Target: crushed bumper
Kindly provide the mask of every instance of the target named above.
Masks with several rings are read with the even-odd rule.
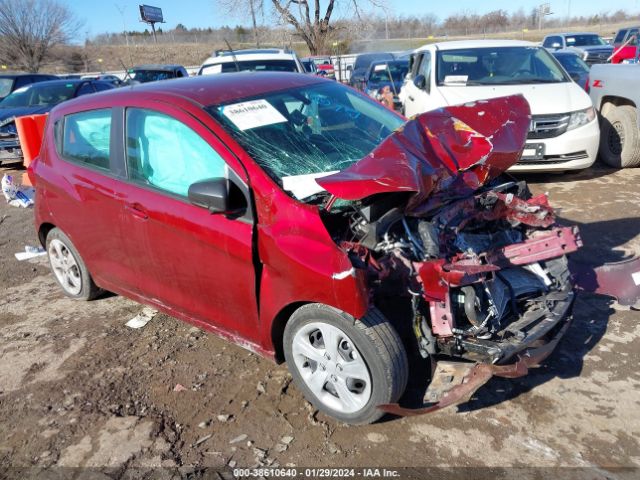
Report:
[[[406,416],[419,415],[434,412],[443,408],[467,402],[476,391],[494,376],[508,378],[516,378],[528,375],[529,369],[537,366],[550,355],[569,328],[572,318],[571,314],[572,296],[571,303],[565,311],[564,316],[548,322],[551,326],[544,331],[523,343],[521,348],[512,354],[517,354],[517,359],[514,363],[500,365],[484,363],[474,363],[459,361],[441,361],[437,364],[428,389],[425,394],[423,406],[416,408],[407,408],[396,403],[379,405],[380,410],[399,416]]]

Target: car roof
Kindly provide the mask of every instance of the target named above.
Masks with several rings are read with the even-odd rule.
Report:
[[[26,76],[48,77],[56,77],[56,75],[52,74],[32,73],[28,73],[19,72],[15,73],[8,73],[0,74],[0,78],[14,78]]]
[[[576,53],[572,51],[555,51],[550,53],[555,56],[575,56],[580,58],[580,56]]]
[[[104,95],[110,95],[114,98],[134,98],[142,94],[152,94],[156,93],[165,97],[169,96],[185,98],[202,106],[226,103],[235,100],[300,87],[326,82],[333,85],[334,81],[311,75],[289,72],[230,72],[223,75],[208,75],[178,79],[174,79],[169,82],[150,82],[132,86],[122,87],[98,94],[104,99]],[[74,101],[74,105],[79,111],[92,104],[92,95],[80,97]]]
[[[77,79],[65,79],[51,80],[33,83],[27,85],[22,88],[27,88],[47,86],[63,85],[74,85],[78,86],[85,83],[97,84],[101,84],[112,85],[108,82],[96,80],[84,79]]]
[[[131,70],[135,71],[140,70],[147,70],[168,71],[177,69],[184,68],[182,65],[174,64],[148,64],[144,65],[139,65],[132,68]]]
[[[583,35],[587,35],[600,36],[598,33],[594,32],[565,32],[563,33],[556,33],[547,35],[547,37],[552,36],[570,36]]]
[[[416,52],[430,49],[443,50],[448,50],[474,48],[484,48],[507,47],[515,47],[519,46],[526,47],[537,47],[538,45],[532,42],[517,40],[483,40],[467,40],[453,41],[439,42],[425,45],[416,49]]]
[[[235,60],[233,55],[227,54],[208,57],[203,63],[203,65],[210,65],[222,63],[229,63],[237,60],[239,63],[243,61],[262,60],[294,60],[295,56],[294,52],[286,52],[282,50],[264,50],[260,51],[256,50],[257,53],[244,53],[234,52],[236,55]]]
[[[408,58],[406,59],[401,59],[393,58],[395,59],[384,60],[384,59],[380,60],[376,60],[371,63],[372,67],[373,65],[388,64],[408,64]]]

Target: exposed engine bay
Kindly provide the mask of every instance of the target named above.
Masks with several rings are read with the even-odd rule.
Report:
[[[580,275],[572,275],[567,256],[583,245],[577,227],[560,226],[545,194],[533,196],[524,182],[518,182],[504,172],[520,158],[527,134],[530,118],[529,106],[522,96],[512,96],[448,107],[414,117],[359,162],[338,173],[315,179],[317,183],[331,194],[320,215],[335,242],[347,253],[355,270],[366,274],[370,305],[378,305],[392,298],[403,324],[409,322],[419,354],[432,360],[432,372],[422,408],[409,409],[396,404],[381,405],[382,410],[401,415],[425,413],[465,401],[493,376],[520,377],[546,359],[569,328],[575,296],[574,281],[583,289],[612,296],[629,305],[640,302],[639,287],[631,279],[640,266],[640,259],[600,268],[582,268]]]
[[[373,302],[381,296],[404,298],[412,304],[413,328],[421,352],[425,357],[439,353],[493,364],[507,361],[535,336],[541,338],[553,332],[545,328],[546,319],[569,307],[573,299],[572,285],[565,255],[580,247],[580,239],[575,229],[555,226],[555,217],[544,196],[533,197],[524,183],[494,181],[490,186],[470,197],[452,202],[431,215],[420,217],[406,215],[397,204],[402,205],[405,195],[388,196],[363,203],[357,209],[344,209],[340,245],[347,250],[355,267],[366,269]]]

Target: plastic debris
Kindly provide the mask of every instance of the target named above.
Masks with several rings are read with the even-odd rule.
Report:
[[[14,200],[17,192],[17,187],[13,181],[13,176],[6,174],[4,174],[1,181],[2,192],[7,202]]]
[[[194,446],[197,446],[203,443],[212,437],[212,434],[208,434],[198,439],[194,444]]]
[[[180,384],[176,384],[173,390],[175,392],[179,392],[187,390],[184,386]]]
[[[246,434],[241,434],[230,441],[229,443],[232,444],[238,443],[243,441],[248,438],[248,435]]]
[[[21,261],[48,254],[44,248],[27,245],[24,252],[14,253],[17,260]]]
[[[2,192],[6,200],[10,205],[18,207],[27,208],[33,206],[34,202],[35,189],[31,187],[21,187],[15,184],[12,175],[4,174],[1,181]]]
[[[130,319],[125,325],[131,328],[136,329],[144,327],[148,322],[154,318],[158,311],[150,307],[144,307],[142,311],[137,315]]]

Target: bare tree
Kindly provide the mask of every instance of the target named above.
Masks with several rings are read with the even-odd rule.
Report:
[[[248,9],[252,22],[252,29],[255,43],[258,48],[260,47],[260,34],[257,20],[259,15],[263,16],[264,9],[263,4],[263,0],[215,0],[219,4],[226,13],[235,16],[244,18]]]
[[[327,40],[331,30],[330,21],[337,3],[341,3],[345,5],[352,5],[356,18],[360,19],[360,5],[366,0],[329,0],[325,2],[327,9],[322,10],[320,0],[313,0],[313,7],[312,11],[308,0],[272,0],[274,8],[283,22],[294,27],[297,33],[307,45],[312,55],[327,52]],[[382,0],[367,0],[371,5],[382,8]]]
[[[31,72],[37,72],[54,46],[67,42],[78,30],[80,25],[71,11],[64,5],[55,0],[0,0],[0,60],[4,63]]]

